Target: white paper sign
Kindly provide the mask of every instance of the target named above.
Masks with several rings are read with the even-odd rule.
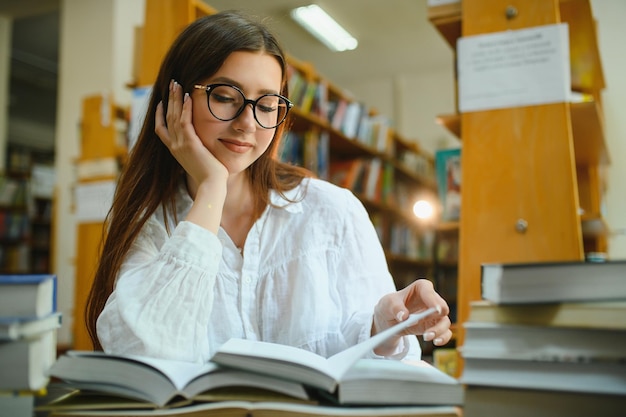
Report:
[[[117,160],[113,156],[108,158],[96,158],[85,161],[81,161],[76,164],[77,172],[77,179],[82,180],[98,177],[106,177],[108,176],[113,177],[117,175],[119,169]]]
[[[110,181],[104,181],[88,183],[81,183],[76,186],[75,191],[75,195],[76,209],[75,214],[79,223],[88,223],[103,222],[113,202],[113,197],[116,187],[116,182],[112,180]]]
[[[519,30],[502,32],[460,38],[457,43],[457,54],[459,97],[459,111],[465,112],[534,105],[568,101],[571,87],[568,28],[567,23],[562,23]]]

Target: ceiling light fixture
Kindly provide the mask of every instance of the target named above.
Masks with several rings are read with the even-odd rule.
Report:
[[[317,5],[310,5],[297,8],[291,11],[291,17],[320,41],[333,51],[343,51],[355,49],[358,45],[358,41],[321,8]]]

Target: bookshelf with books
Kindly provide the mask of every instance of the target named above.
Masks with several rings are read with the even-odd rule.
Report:
[[[450,318],[453,324],[457,322],[456,307],[458,292],[458,257],[459,245],[458,223],[454,222],[448,222],[437,225],[435,236],[433,260],[434,260],[434,277],[437,290],[446,300],[450,306],[451,310]]]
[[[457,319],[458,279],[459,224],[461,209],[460,203],[461,191],[461,148],[436,149],[434,165],[439,208],[438,221],[434,231],[432,275],[436,289],[447,302],[450,307],[451,328],[453,335],[451,342],[444,347],[440,348],[433,345],[429,346],[433,351],[433,358],[436,363],[441,362],[441,357],[446,359],[439,367],[451,373],[457,368],[455,356]]]
[[[51,233],[52,229],[50,213],[52,206],[52,193],[46,194],[41,194],[37,174],[39,167],[51,165],[52,154],[19,146],[10,145],[7,154],[6,172],[0,178],[0,271],[4,273],[46,273],[50,271]]]
[[[435,231],[432,224],[420,222],[412,212],[414,203],[420,199],[436,201],[433,157],[420,149],[418,145],[407,140],[393,130],[390,120],[316,73],[313,66],[290,57],[289,81],[290,97],[295,105],[288,121],[289,129],[278,155],[282,160],[307,167],[320,177],[351,190],[363,203],[370,214],[387,255],[389,266],[398,287],[403,287],[420,276],[431,276],[433,243]]]
[[[37,273],[51,272],[51,245],[50,245],[52,234],[52,199],[41,196],[33,196],[33,211],[31,219],[31,271]]]
[[[527,262],[581,260],[590,252],[606,252],[608,231],[602,216],[605,184],[604,171],[609,160],[602,127],[602,110],[600,92],[605,86],[596,38],[595,25],[589,0],[532,0],[512,7],[509,2],[498,0],[485,1],[465,0],[436,6],[429,7],[429,19],[451,46],[456,60],[456,42],[461,37],[530,28],[561,23],[568,23],[571,89],[579,99],[548,104],[482,110],[462,113],[458,111],[458,88],[456,113],[440,116],[437,121],[456,135],[463,142],[462,201],[464,212],[473,214],[461,217],[459,225],[459,294],[458,307],[459,323],[468,319],[470,301],[480,300],[480,264],[490,262]]]
[[[436,287],[440,294],[447,300],[451,307],[450,318],[453,324],[457,322],[457,311],[456,306],[457,300],[458,272],[459,222],[461,210],[461,148],[450,148],[448,149],[440,149],[435,152],[435,165],[437,186],[440,208],[439,222],[436,227],[433,258],[434,262],[433,274],[435,279]]]
[[[29,268],[30,248],[29,242],[30,236],[30,220],[28,214],[28,178],[26,174],[8,173],[0,179],[0,192],[1,196],[0,209],[0,263],[3,273],[12,273],[27,272]]]

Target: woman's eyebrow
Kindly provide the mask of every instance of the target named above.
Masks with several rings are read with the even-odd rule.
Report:
[[[239,88],[243,91],[245,92],[243,87],[241,84],[234,80],[228,77],[222,76],[210,80],[209,84],[216,83],[223,83],[233,85]],[[262,95],[265,94],[280,94],[280,92],[272,89],[262,89],[257,92]]]

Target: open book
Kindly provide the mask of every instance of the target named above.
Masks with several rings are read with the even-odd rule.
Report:
[[[198,364],[127,355],[108,355],[101,352],[70,351],[58,359],[50,371],[50,375],[61,379],[74,388],[141,400],[160,407],[169,406],[181,397],[198,401],[214,401],[210,391],[222,388],[255,388],[301,402],[319,401],[346,404],[430,404],[457,405],[462,403],[462,389],[456,380],[424,362],[416,366],[397,361],[380,359],[363,359],[364,356],[386,340],[413,325],[435,311],[431,309],[415,315],[359,344],[328,358],[294,347],[264,342],[232,339],[220,348],[210,363]],[[345,386],[339,385],[345,379]],[[275,397],[269,401],[278,401]]]
[[[407,328],[412,326],[425,317],[435,312],[434,307],[417,314],[411,314],[408,319],[393,326],[356,345],[327,358],[323,357],[312,352],[286,345],[243,339],[231,339],[221,346],[212,358],[213,362],[228,367],[255,372],[297,382],[328,391],[333,392],[342,378],[357,361],[390,338],[400,333]]]
[[[308,400],[308,395],[304,387],[300,384],[256,374],[221,367],[214,363],[201,364],[131,355],[113,355],[100,352],[78,351],[69,351],[56,361],[49,371],[50,376],[57,377],[72,387],[80,390],[97,392],[136,400],[162,407],[179,397],[189,399],[196,398],[199,394],[224,387],[271,388],[272,392],[296,399]]]

